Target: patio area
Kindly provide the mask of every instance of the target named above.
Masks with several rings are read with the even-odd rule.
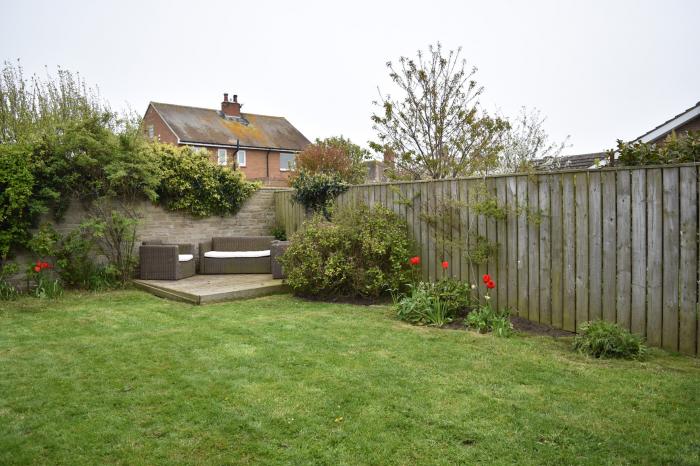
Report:
[[[136,287],[157,296],[169,299],[198,305],[246,298],[257,297],[286,292],[286,287],[281,279],[274,279],[271,274],[225,274],[223,275],[196,275],[180,280],[144,280],[138,279],[133,281]]]

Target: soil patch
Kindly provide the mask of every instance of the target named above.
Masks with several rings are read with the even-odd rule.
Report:
[[[517,316],[511,316],[510,319],[515,331],[540,336],[548,336],[556,338],[561,337],[568,337],[576,335],[572,332],[555,328],[544,324],[533,322]],[[465,324],[464,318],[454,318],[456,319],[440,328],[454,330],[468,330]]]
[[[543,336],[560,337],[567,337],[574,336],[574,333],[565,330],[554,328],[544,324],[533,322],[518,316],[511,316],[510,320],[515,330],[520,332]]]

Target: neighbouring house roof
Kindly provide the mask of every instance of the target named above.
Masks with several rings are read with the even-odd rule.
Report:
[[[700,116],[700,101],[693,106],[689,108],[644,134],[633,141],[633,142],[637,142],[637,141],[646,143],[655,141],[670,133],[679,127]]]
[[[238,146],[246,148],[276,149],[294,151],[300,151],[311,142],[288,121],[283,117],[279,117],[246,113],[242,113],[240,117],[224,117],[219,110],[152,102],[150,104],[174,133],[181,144],[206,144],[218,146]]]
[[[591,153],[557,157],[547,157],[536,161],[535,170],[555,170],[578,169],[592,169],[601,167],[607,165],[607,154],[604,152]]]

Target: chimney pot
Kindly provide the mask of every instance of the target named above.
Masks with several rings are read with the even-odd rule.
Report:
[[[231,100],[228,99],[228,93],[224,93],[224,100],[221,105],[221,110],[224,115],[229,116],[240,117],[241,115],[240,111],[241,105],[237,99],[237,95],[233,95],[233,99]]]

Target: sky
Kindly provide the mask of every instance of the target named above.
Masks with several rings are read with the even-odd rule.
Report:
[[[20,59],[26,73],[42,74],[59,66],[80,73],[88,84],[98,86],[102,97],[115,109],[129,108],[144,114],[149,100],[218,109],[224,92],[238,95],[244,112],[284,116],[311,140],[341,134],[364,146],[375,137],[370,118],[379,92],[393,92],[385,64],[441,41],[445,49],[460,48],[469,65],[479,68],[475,78],[485,89],[480,101],[486,110],[514,117],[521,107],[536,108],[547,118],[544,126],[553,141],[570,140],[565,155],[611,149],[617,139],[631,140],[700,101],[700,0],[636,1],[395,1],[310,2],[302,1],[130,1],[1,1],[0,61]]]

